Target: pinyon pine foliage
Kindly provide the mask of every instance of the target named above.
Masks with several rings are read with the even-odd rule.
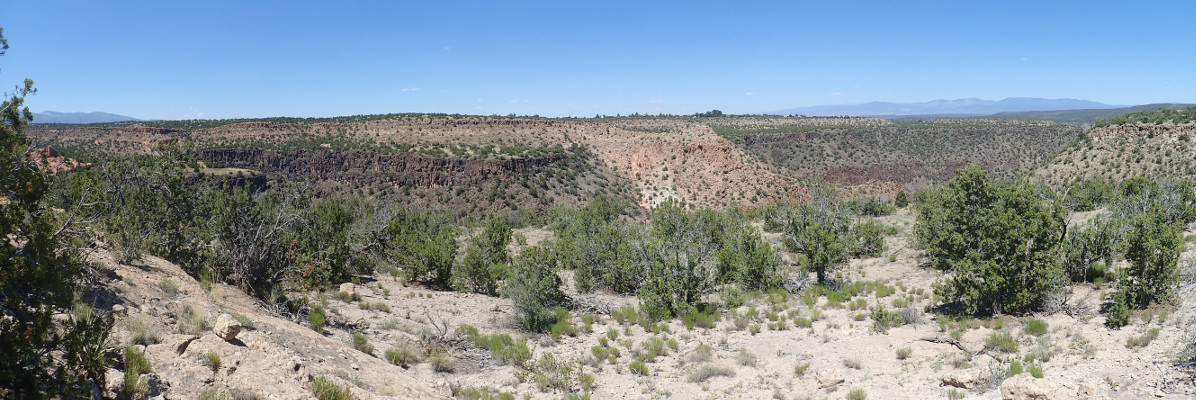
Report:
[[[949,273],[948,277],[936,284],[935,293],[949,301],[959,301],[966,312],[974,314],[1007,313],[1016,314],[1029,312],[1041,306],[1047,295],[1065,283],[1064,272],[1057,255],[1065,227],[1063,222],[1067,212],[1060,202],[1041,199],[1034,187],[1024,180],[1000,181],[993,179],[987,171],[972,165],[959,171],[959,175],[941,188],[924,193],[917,206],[916,238],[929,257],[931,266]]]

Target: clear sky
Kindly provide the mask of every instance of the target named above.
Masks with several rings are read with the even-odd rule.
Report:
[[[730,113],[750,113],[821,104],[847,104],[874,101],[909,102],[973,97],[994,100],[1010,97],[1074,98],[1124,105],[1164,102],[1196,102],[1196,1],[898,1],[662,2],[568,1],[520,2],[390,1],[0,1],[0,24],[12,48],[0,60],[0,83],[9,88],[28,76],[41,91],[27,101],[33,111],[102,111],[149,119],[327,116],[407,112],[557,116],[644,113],[687,114],[714,109]]]

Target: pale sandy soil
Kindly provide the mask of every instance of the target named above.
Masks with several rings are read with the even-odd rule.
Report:
[[[514,325],[514,309],[509,300],[481,295],[434,291],[380,275],[355,287],[362,299],[347,304],[330,293],[309,295],[313,302],[327,301],[330,323],[324,335],[265,310],[261,303],[227,286],[217,285],[209,292],[175,266],[152,256],[138,266],[117,265],[101,251],[96,260],[114,273],[105,285],[113,292],[112,301],[126,308],[120,320],[139,315],[152,321],[163,339],[146,350],[166,398],[193,398],[205,388],[236,387],[254,391],[264,398],[309,398],[308,379],[325,374],[350,387],[359,398],[434,398],[453,394],[450,387],[473,387],[515,393],[517,398],[558,399],[567,394],[517,379],[516,367],[500,364],[485,351],[458,340],[451,372],[437,372],[425,361],[406,369],[384,362],[381,354],[398,342],[436,335],[438,326],[447,326],[447,340],[457,328],[468,323],[484,333],[505,333],[528,339],[536,358],[551,352],[557,359],[578,361],[594,378],[593,399],[673,398],[800,399],[844,399],[852,389],[864,389],[868,399],[913,398],[947,398],[949,381],[976,388],[990,375],[990,368],[1006,368],[1006,361],[1036,352],[1052,354],[1048,361],[1034,361],[1043,371],[1042,383],[1055,386],[1058,399],[1187,399],[1196,396],[1192,375],[1171,365],[1181,338],[1194,332],[1196,284],[1186,282],[1178,305],[1152,310],[1149,323],[1140,318],[1121,330],[1106,329],[1097,310],[1108,285],[1099,290],[1085,284],[1075,287],[1072,303],[1088,306],[1074,315],[1041,315],[1050,328],[1043,336],[1028,335],[1017,317],[973,322],[962,330],[957,344],[975,353],[970,357],[948,340],[953,326],[924,311],[939,273],[920,266],[924,261],[907,240],[914,219],[906,210],[880,220],[899,229],[898,235],[886,237],[887,249],[882,257],[853,261],[841,271],[849,281],[877,281],[896,287],[896,293],[878,299],[874,293],[863,297],[868,309],[830,308],[823,297],[811,308],[797,294],[774,304],[764,297],[750,298],[736,313],[743,316],[753,306],[760,314],[741,330],[726,311],[715,327],[687,329],[679,320],[668,322],[668,332],[652,333],[633,323],[621,324],[599,311],[591,332],[554,340],[547,335],[522,332]],[[174,350],[187,336],[177,334],[178,312],[185,303],[203,308],[211,322],[221,312],[242,314],[255,322],[257,328],[239,334],[240,343],[227,343],[206,330],[179,355]],[[894,311],[894,299],[911,300],[922,322],[876,332],[866,314],[879,303]],[[647,375],[633,374],[627,366],[650,337],[676,340],[677,348],[647,364]],[[984,350],[986,338],[1002,329],[1017,339],[1020,348],[1014,355]],[[612,343],[622,354],[614,364],[592,359],[591,350],[612,329],[618,334]],[[734,376],[717,376],[701,382],[690,382],[691,371],[706,364],[731,368]],[[589,296],[588,304],[614,306],[637,303],[633,297],[599,293]],[[1157,327],[1160,335],[1143,348],[1127,348],[1126,340]],[[372,356],[352,348],[351,332],[362,331],[375,347]],[[1002,396],[995,386],[985,391],[958,389],[966,398],[995,399]],[[1191,273],[1196,266],[1196,244],[1188,242],[1180,264]],[[209,352],[218,353],[226,366],[214,373],[198,359]],[[519,230],[531,245],[551,237],[544,230]],[[181,293],[171,298],[158,285],[164,277],[177,283]],[[787,324],[783,330],[770,330],[767,314],[772,309]],[[821,314],[810,328],[795,327],[791,316],[810,317]],[[713,348],[708,361],[692,361],[697,348],[704,344]],[[389,311],[361,309],[360,304],[385,303]],[[118,321],[117,341],[126,340],[124,324]],[[741,362],[743,351],[754,355],[755,363]],[[909,347],[907,359],[898,360],[897,351]],[[573,323],[580,328],[582,312],[576,312]],[[809,364],[801,374],[796,367]],[[751,325],[761,326],[753,335]]]

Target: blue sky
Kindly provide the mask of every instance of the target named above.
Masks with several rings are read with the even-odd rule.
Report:
[[[800,106],[878,101],[907,102],[975,97],[996,100],[1008,97],[1078,98],[1113,104],[1196,101],[1196,1],[864,2],[847,1],[719,2],[530,2],[378,1],[314,2],[292,1],[0,1],[0,24],[12,48],[0,60],[0,83],[9,88],[28,76],[41,91],[27,101],[34,111],[102,111],[149,119],[321,116],[407,112],[557,116],[644,113],[688,114],[716,108],[730,113],[762,112]]]

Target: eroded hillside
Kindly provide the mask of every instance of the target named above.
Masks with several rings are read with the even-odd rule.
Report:
[[[930,122],[901,122],[872,118],[784,118],[752,119],[728,118],[711,122],[716,132],[737,142],[759,157],[786,167],[798,175],[844,186],[866,185],[887,182],[914,188],[954,177],[956,170],[971,164],[978,165],[1003,176],[1011,176],[1024,173],[1063,148],[1080,134],[1080,128],[1040,121],[999,121],[979,119],[940,119]]]
[[[1062,187],[1088,179],[1097,178],[1112,182],[1136,176],[1145,176],[1153,179],[1172,178],[1191,180],[1196,178],[1196,123],[1168,123],[1159,124],[1141,123],[1129,123],[1100,127],[1090,130],[1082,140],[1064,150],[1052,159],[1033,171],[1031,178],[1055,187]]]
[[[510,211],[526,207],[542,210],[555,205],[581,205],[600,194],[629,197],[643,206],[653,206],[671,197],[693,206],[751,205],[799,195],[799,185],[752,159],[704,124],[666,120],[668,132],[646,132],[608,123],[568,120],[470,117],[459,118],[406,116],[394,118],[313,122],[303,120],[206,122],[176,122],[74,126],[46,125],[32,127],[30,135],[65,152],[86,159],[147,152],[160,144],[178,140],[201,149],[200,158],[218,165],[252,169],[268,174],[275,181],[308,180],[332,190],[347,182],[370,194],[411,204],[439,204],[453,207],[471,205],[466,211]],[[469,193],[460,205],[445,203]]]

